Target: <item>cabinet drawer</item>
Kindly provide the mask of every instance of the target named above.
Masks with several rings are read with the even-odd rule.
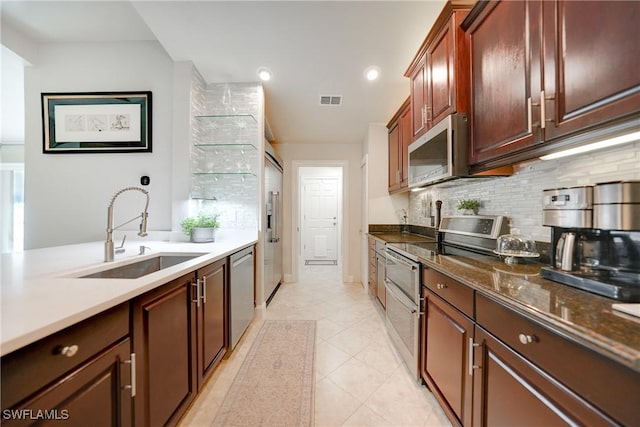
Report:
[[[4,356],[1,362],[1,371],[2,409],[11,407],[41,388],[117,341],[129,334],[129,303],[124,303],[105,312],[92,317],[23,348]],[[74,345],[78,347],[77,352],[70,358],[60,354],[61,348]]]
[[[626,425],[640,425],[640,373],[595,352],[579,343],[561,335],[531,319],[514,311],[478,293],[476,297],[476,322],[517,352],[615,419]]]
[[[368,247],[370,251],[375,250],[376,241],[371,237],[369,237],[368,240]]]
[[[470,318],[474,318],[474,293],[473,289],[447,276],[429,268],[423,268],[423,285],[451,304]]]

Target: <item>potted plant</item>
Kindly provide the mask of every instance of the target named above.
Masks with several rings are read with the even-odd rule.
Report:
[[[200,212],[195,216],[191,216],[184,219],[180,224],[185,235],[190,236],[192,242],[197,243],[211,242],[215,241],[215,231],[220,225],[218,219],[220,213],[208,212]]]
[[[462,211],[466,215],[473,215],[477,214],[477,211],[480,206],[480,201],[476,199],[463,199],[458,202],[456,208]]]

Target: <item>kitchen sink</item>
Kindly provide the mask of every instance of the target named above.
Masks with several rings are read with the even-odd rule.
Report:
[[[154,257],[128,264],[77,277],[80,278],[96,278],[119,279],[135,279],[196,258],[205,253],[198,253],[196,254],[166,255],[159,255]]]

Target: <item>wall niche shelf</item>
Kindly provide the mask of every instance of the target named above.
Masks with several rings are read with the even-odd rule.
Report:
[[[221,147],[241,150],[244,149],[251,149],[255,150],[257,149],[254,144],[238,143],[194,143],[193,145],[203,150],[214,150]]]
[[[193,172],[193,176],[201,176],[224,177],[235,177],[252,178],[250,177],[256,178],[257,176],[256,174],[249,172]]]
[[[257,124],[257,120],[254,115],[250,114],[217,114],[215,115],[199,115],[193,116],[197,119],[202,120],[211,120],[222,119],[220,120],[237,118],[242,119],[252,119]]]

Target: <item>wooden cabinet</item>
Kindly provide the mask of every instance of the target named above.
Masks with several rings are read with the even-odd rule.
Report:
[[[539,27],[536,14],[540,15],[540,1],[505,1],[488,3],[468,29],[471,74],[470,139],[470,164],[478,164],[529,147],[542,140],[539,123],[539,109],[536,110],[537,123],[535,127],[531,116],[534,103],[539,105],[540,87],[539,69],[540,63],[534,60],[536,49],[539,58]]]
[[[20,426],[62,423],[73,426],[132,426],[132,397],[131,378],[136,366],[131,364],[131,345],[129,337],[129,304],[123,304],[3,357],[2,362],[2,395],[3,425]]]
[[[550,140],[591,126],[638,113],[640,109],[640,47],[637,35],[637,28],[640,21],[640,3],[636,1],[599,1],[579,2],[560,0],[555,2],[543,2],[544,84],[546,111],[545,139]]]
[[[424,379],[451,420],[467,425],[471,425],[472,413],[472,374],[467,370],[470,350],[473,340],[473,321],[432,292],[425,290],[424,295],[426,299],[424,324],[422,329],[423,339],[423,356],[421,364],[421,371]]]
[[[368,285],[369,295],[375,298],[377,290],[377,276],[376,267],[377,265],[375,247],[375,239],[372,237],[368,237]]]
[[[569,337],[561,334],[441,273],[425,268],[423,272],[425,307],[422,321],[421,374],[453,424],[480,426],[509,425],[527,426],[550,425],[640,425],[640,373],[601,355]]]
[[[469,360],[473,344],[474,290],[433,269],[424,267],[422,271],[423,295],[425,303],[422,324],[422,359],[420,363],[422,377],[434,394],[450,420],[455,424],[471,425],[472,411],[473,372],[468,370]]]
[[[449,114],[457,112],[467,112],[469,107],[468,98],[469,73],[467,40],[460,25],[469,11],[471,2],[459,1],[448,1],[404,75],[410,79],[410,94],[412,137],[414,141]]]
[[[550,376],[494,338],[482,328],[476,326],[475,335],[476,351],[474,359],[476,366],[474,398],[474,426],[495,426],[499,425],[538,426],[582,425],[595,426],[609,426],[615,423],[558,381]]]
[[[475,171],[496,167],[535,157],[580,141],[555,141],[560,137],[612,122],[628,120],[640,112],[640,75],[636,71],[640,66],[640,46],[634,38],[635,28],[640,17],[640,5],[636,2],[592,1],[587,5],[569,1],[525,1],[479,2],[464,23],[469,45],[471,80],[470,120],[471,124],[470,163]]]
[[[140,372],[137,379],[138,395],[136,402],[136,424],[144,426],[175,425],[182,416],[204,382],[224,356],[227,342],[227,260],[223,259],[172,281],[136,299],[133,305],[134,348],[136,352]]]
[[[198,309],[197,316],[198,334],[197,338],[198,360],[198,383],[202,384],[204,380],[212,372],[224,355],[226,351],[227,335],[227,315],[226,304],[228,268],[226,260],[222,259],[196,271],[198,284],[201,288],[200,304],[196,304]]]
[[[508,354],[489,343],[485,345],[482,338],[476,337],[476,342],[483,349],[476,348],[477,363],[482,366],[482,376],[486,379],[482,386],[475,387],[480,394],[484,393],[489,401],[483,402],[483,422],[513,416],[498,405],[495,397],[503,393],[501,382],[517,381],[529,390],[521,396],[528,396],[522,405],[530,401],[532,408],[542,404],[548,406],[547,410],[574,420],[577,424],[588,425],[615,424],[640,425],[640,373],[604,357],[576,342],[555,332],[483,295],[476,295],[476,321],[480,326],[513,351],[516,356],[509,358]],[[493,383],[492,372],[501,369],[513,370],[520,373],[506,372],[512,377]],[[610,387],[603,387],[603,383],[614,385]],[[540,390],[538,394],[530,392],[535,389]],[[528,421],[534,423],[536,417]],[[534,410],[532,416],[538,416]]]
[[[423,268],[422,283],[431,291],[455,307],[464,314],[470,318],[474,318],[474,293],[471,288],[455,280],[444,274],[429,268]]]
[[[453,112],[468,112],[469,82],[469,62],[467,43],[464,32],[460,25],[469,12],[466,6],[462,9],[453,10],[449,18],[426,49],[426,55],[427,85],[425,110],[427,126],[429,129]]]
[[[426,105],[428,97],[427,90],[427,75],[426,52],[422,52],[414,62],[407,73],[410,80],[410,91],[411,119],[411,125],[413,140],[418,138],[428,130],[426,110]]]
[[[135,425],[143,426],[175,425],[197,393],[196,320],[197,308],[196,275],[192,272],[173,281],[136,299],[133,305],[133,343],[139,367],[137,378],[137,393],[135,409]]]
[[[411,122],[411,109],[409,103],[409,99],[407,99],[396,113],[387,126],[389,130],[388,139],[388,156],[389,160],[388,177],[389,186],[388,191],[392,193],[404,190],[408,187],[409,172],[408,157],[408,146],[412,142],[410,120]]]

